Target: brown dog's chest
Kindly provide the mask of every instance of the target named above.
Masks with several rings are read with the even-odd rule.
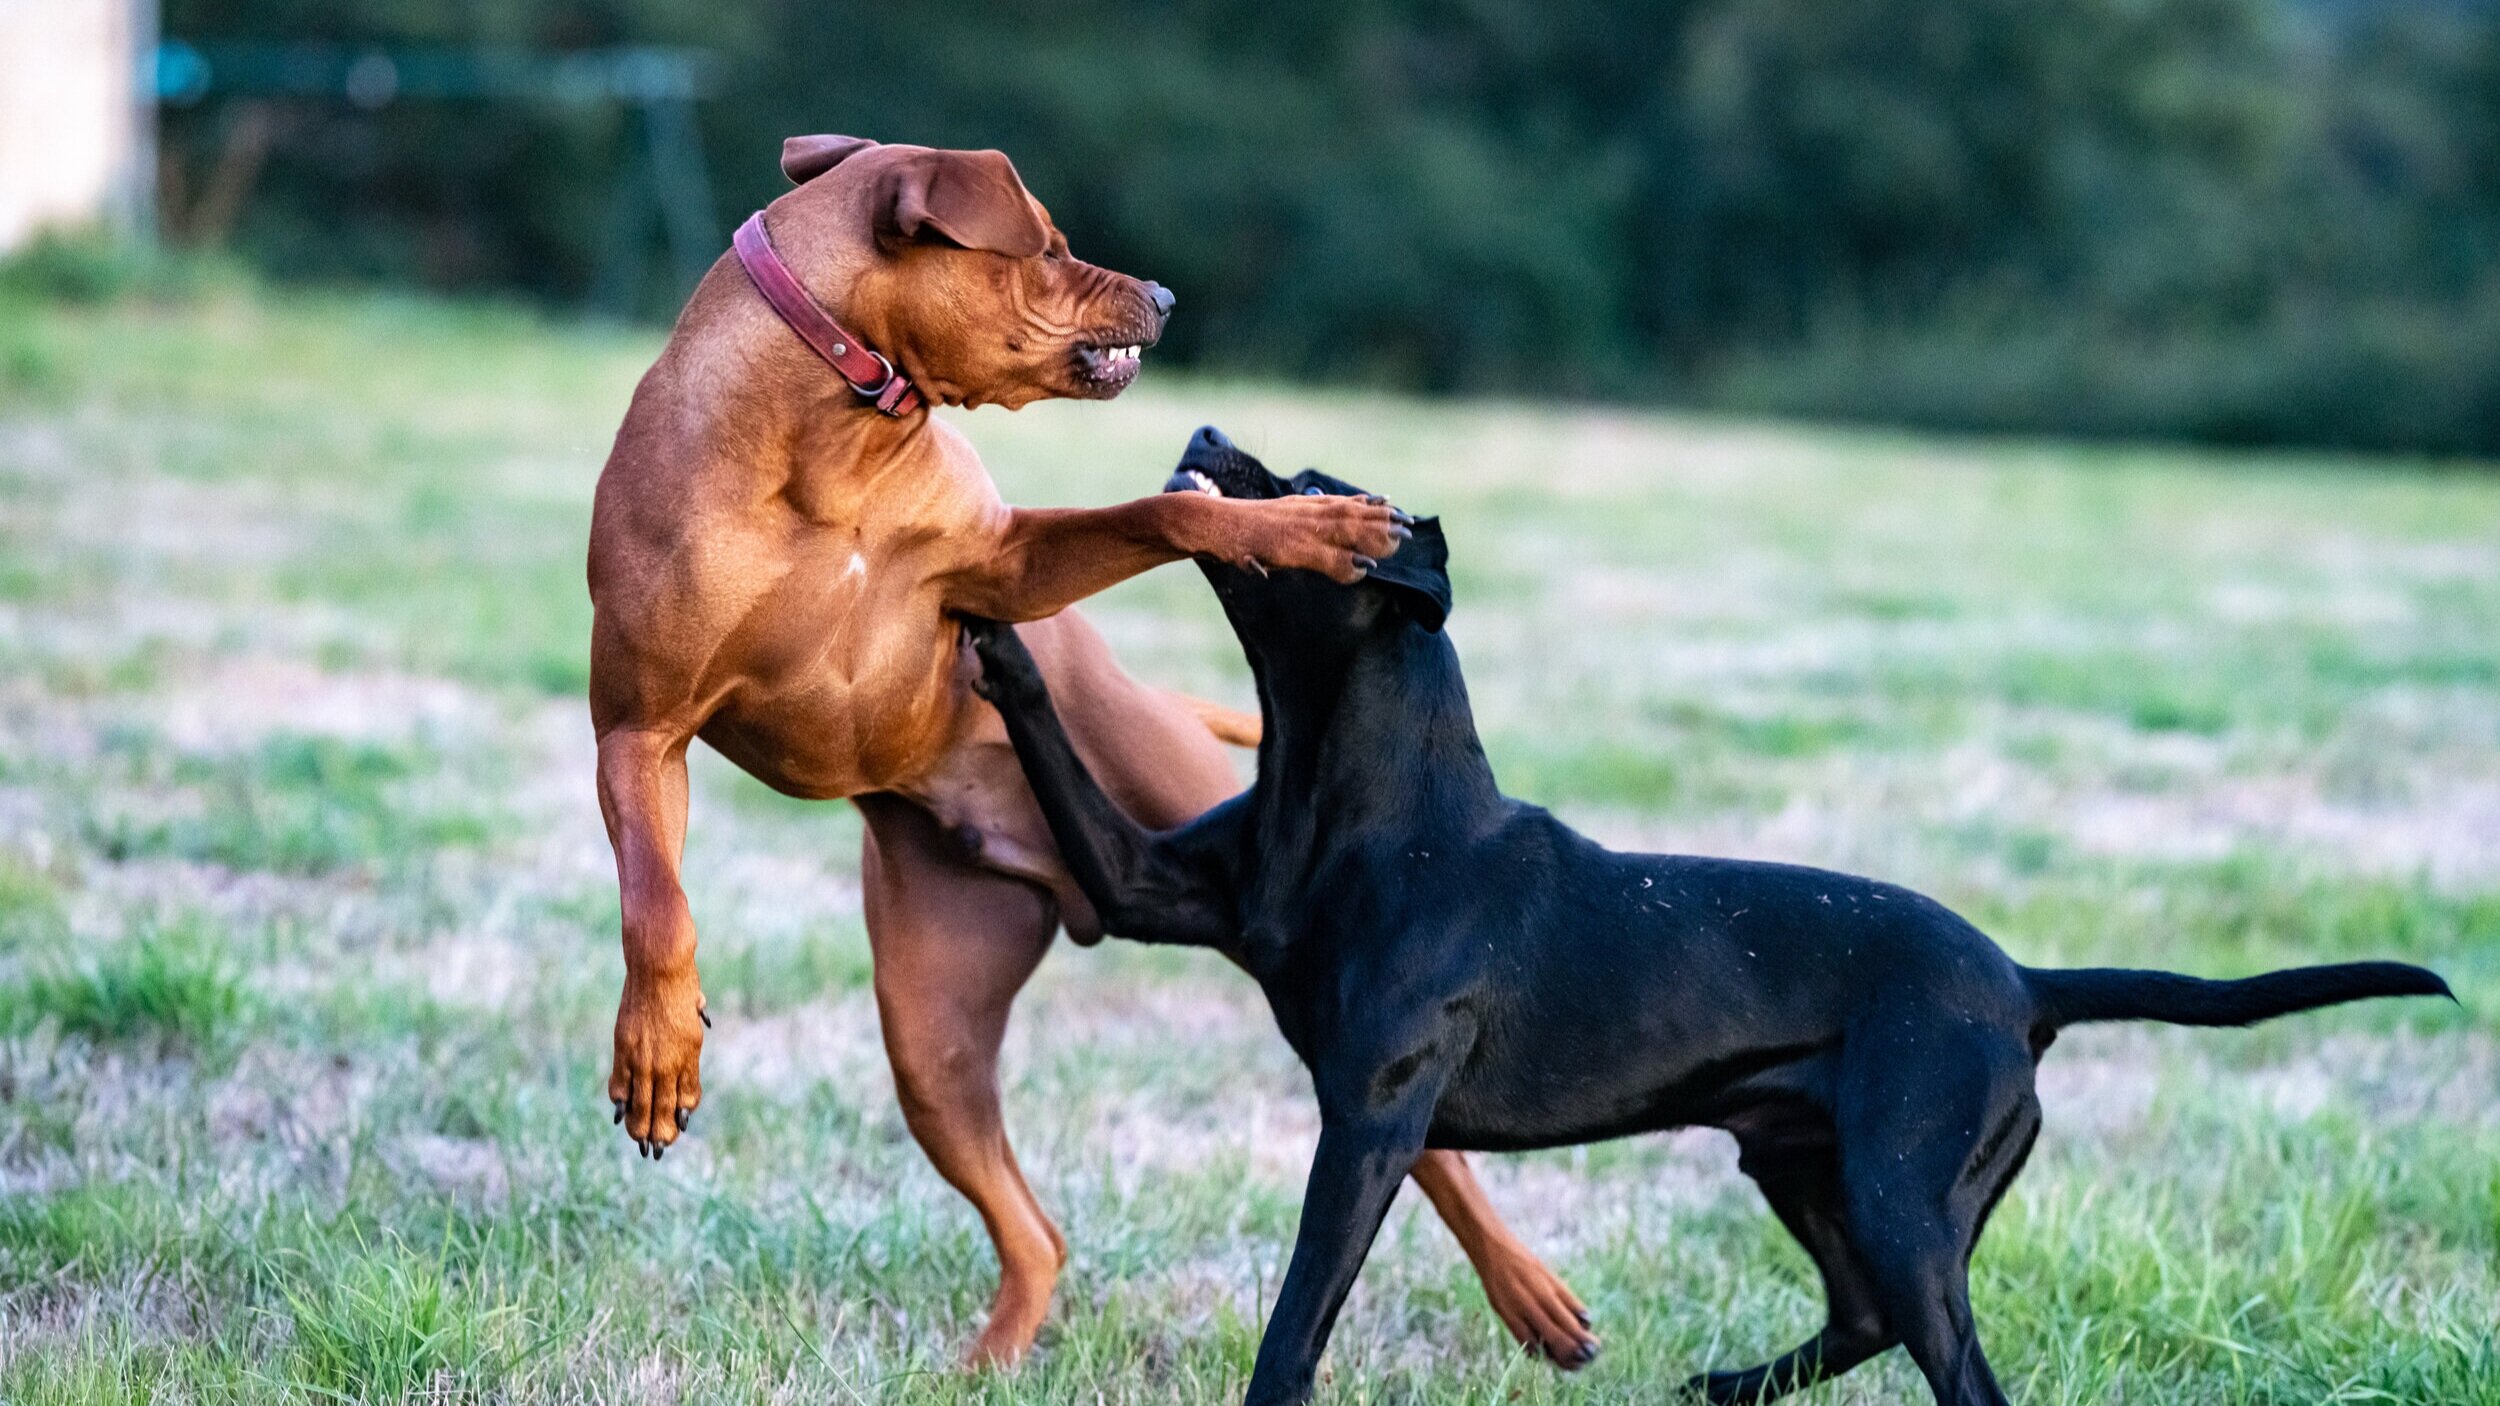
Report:
[[[747,616],[717,659],[727,665],[713,691],[720,702],[701,732],[704,739],[769,785],[790,794],[826,800],[873,790],[907,790],[958,745],[972,701],[957,658],[953,627],[938,606],[935,593],[916,580],[882,581],[879,570],[916,577],[916,562],[879,562],[872,547],[837,541],[834,550],[809,554]]]

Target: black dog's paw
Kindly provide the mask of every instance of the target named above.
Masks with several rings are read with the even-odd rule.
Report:
[[[980,617],[964,616],[962,622],[964,637],[981,663],[981,671],[971,684],[977,695],[995,704],[1028,705],[1047,700],[1047,692],[1037,665],[1012,625]]]
[[[1764,1370],[1755,1369],[1736,1371],[1713,1371],[1692,1375],[1681,1385],[1681,1400],[1705,1402],[1712,1406],[1753,1406],[1786,1394]]]

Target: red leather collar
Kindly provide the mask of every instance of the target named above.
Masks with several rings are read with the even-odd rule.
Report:
[[[896,418],[923,407],[920,393],[884,356],[867,348],[824,310],[775,251],[766,230],[763,212],[757,211],[736,232],[732,245],[749,279],[787,325],[882,414]]]

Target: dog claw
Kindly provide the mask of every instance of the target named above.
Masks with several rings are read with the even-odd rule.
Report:
[[[650,1157],[656,1162],[663,1159],[666,1151],[666,1144],[655,1144]]]
[[[1574,1311],[1574,1316],[1579,1325],[1585,1328],[1591,1326],[1593,1319],[1589,1310],[1583,1308]]]
[[[682,1132],[690,1126],[693,1110],[689,1108],[680,1108],[675,1111],[675,1120],[678,1127]]]
[[[1352,559],[1353,563],[1360,573],[1367,575],[1378,566],[1378,562],[1373,558],[1357,554]]]
[[[713,1027],[713,1022],[706,1009],[698,1009],[698,1015],[704,1027],[708,1029]]]
[[[1402,525],[1411,526],[1415,520],[1410,514],[1400,509],[1392,508],[1392,514],[1393,522]]]
[[[1411,540],[1413,536],[1412,530],[1403,525],[1393,525],[1391,532],[1393,538],[1401,542]]]
[[[623,1099],[613,1100],[614,1112],[612,1122],[619,1125],[623,1122],[625,1114],[626,1104]]]

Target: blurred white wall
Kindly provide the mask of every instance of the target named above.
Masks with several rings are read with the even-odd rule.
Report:
[[[140,48],[154,45],[154,0],[0,0],[0,252],[16,247],[46,227],[90,225],[107,219],[144,221],[153,180],[152,138],[137,89]]]

